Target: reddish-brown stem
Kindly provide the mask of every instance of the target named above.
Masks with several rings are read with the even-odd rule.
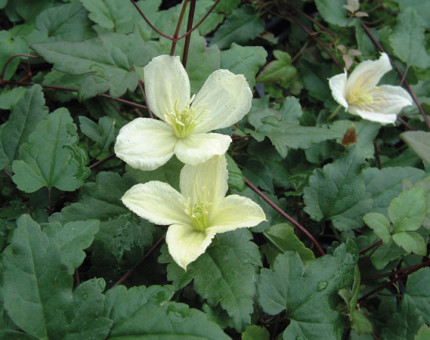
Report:
[[[217,0],[214,4],[200,21],[192,28],[185,33],[179,36],[178,35],[178,40],[179,40],[189,35],[201,25],[210,14],[216,7],[220,1],[221,0]]]
[[[191,31],[192,26],[195,12],[196,0],[191,0],[189,13],[187,25],[187,31]],[[191,37],[191,33],[186,36],[185,41],[183,54],[182,63],[185,69],[187,63],[189,48]]]
[[[171,48],[170,55],[173,56],[175,51],[178,39],[180,29],[188,2],[188,0],[184,0],[180,14],[177,24],[175,32],[173,37],[172,44]]]
[[[382,243],[382,241],[380,240],[376,242],[365,248],[360,250],[359,253],[359,254],[363,254],[369,250],[373,248],[381,245]]]
[[[111,288],[111,289],[114,288],[124,282],[133,272],[139,265],[143,263],[150,254],[161,244],[164,239],[164,236],[163,236],[155,243],[149,251],[145,254],[141,260],[131,267],[129,271],[116,282]]]
[[[111,106],[119,115],[125,119],[130,121],[131,119],[129,118],[120,111],[115,105],[112,101],[112,99],[108,98],[108,101]]]
[[[398,120],[410,130],[413,131],[415,131],[415,129],[410,126],[399,114],[397,117],[397,121]]]
[[[382,166],[379,153],[379,149],[377,143],[375,141],[373,142],[374,148],[375,156],[379,171],[380,170],[382,169]]]
[[[2,70],[2,71],[0,79],[0,85],[3,85],[5,82],[4,78],[6,70],[8,66],[12,61],[14,59],[18,57],[26,57],[34,59],[42,58],[40,56],[36,56],[27,54],[17,54],[10,57],[5,64]]]
[[[306,229],[280,208],[262,192],[251,182],[246,178],[244,176],[245,183],[265,201],[282,216],[303,232],[314,244],[317,248],[321,255],[324,256],[325,254],[324,250],[322,248],[318,242],[307,229]]]
[[[146,104],[147,104],[147,99],[146,94],[142,85],[143,82],[141,81],[139,81],[138,85],[144,99]],[[154,116],[152,112],[149,107],[149,105],[147,105],[148,115],[149,113],[150,118],[153,118],[154,120]]]
[[[130,1],[137,10],[141,16],[145,21],[156,33],[165,38],[169,40],[174,40],[174,38],[170,36],[165,34],[160,31],[149,21],[141,10],[135,2],[134,0],[130,0]]]
[[[146,109],[147,109],[147,106],[139,104],[126,100],[119,98],[114,98],[109,95],[105,94],[100,94],[99,96],[113,100],[122,103],[139,108]],[[39,84],[41,87],[46,88],[60,90],[75,92],[76,92],[80,91],[76,88],[57,86],[51,85]],[[22,86],[32,86],[36,84],[34,83],[22,83],[10,81],[5,81],[5,84],[17,85]]]
[[[5,169],[3,169],[3,171],[10,179],[11,181],[12,179],[12,175]]]
[[[426,124],[429,130],[430,128],[430,119],[426,114],[422,106],[411,87],[406,79],[404,79],[403,83],[417,106],[426,123]],[[365,23],[361,21],[361,25],[365,31],[368,36],[381,52],[385,52],[384,48],[383,47],[372,33]],[[400,78],[403,79],[403,75],[396,65],[393,64],[393,66]]]
[[[397,270],[396,268],[396,272],[397,274],[401,274],[407,272],[408,274],[424,267],[430,266],[430,260],[428,260],[420,264]],[[394,272],[393,270],[392,272],[381,274],[365,277],[361,278],[361,281],[365,281],[374,280],[386,277],[391,276],[395,273]]]
[[[89,169],[91,169],[98,166],[99,165],[113,158],[114,156],[115,158],[115,154],[112,154],[108,156],[88,166]]]

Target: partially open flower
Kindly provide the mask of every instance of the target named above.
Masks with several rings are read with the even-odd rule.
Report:
[[[190,84],[188,76],[178,57],[162,55],[153,59],[149,64],[144,67],[144,78],[147,103],[152,112],[161,120],[145,118],[138,118],[123,127],[120,131],[115,146],[115,152],[117,156],[133,167],[144,170],[153,170],[164,164],[175,154],[180,161],[187,164],[197,164],[205,161],[215,155],[221,155],[226,152],[231,142],[230,136],[208,132],[217,129],[228,127],[239,121],[251,109],[252,93],[246,80],[243,75],[236,75],[227,70],[217,70],[210,75],[199,92],[194,96],[190,97]]]
[[[122,200],[127,207],[138,215],[154,223],[162,225],[169,225],[166,237],[169,252],[176,263],[184,269],[192,262],[205,252],[215,234],[227,232],[239,228],[255,226],[265,219],[265,215],[260,206],[248,198],[237,195],[230,195],[225,197],[228,187],[228,174],[225,155],[212,157],[207,161],[196,166],[184,165],[180,175],[180,193],[166,183],[155,181],[151,181],[144,184],[137,184],[125,193]]]
[[[380,58],[375,61],[365,61],[359,64],[348,78],[346,71],[329,79],[329,84],[334,99],[350,113],[371,121],[378,122],[383,124],[394,123],[397,115],[403,107],[414,104],[408,92],[399,86],[384,85],[378,86],[377,85],[383,75],[392,69],[389,59],[386,53],[382,53]]]

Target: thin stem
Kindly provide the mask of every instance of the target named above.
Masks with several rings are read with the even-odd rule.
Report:
[[[122,111],[118,109],[112,101],[112,99],[108,98],[108,102],[111,106],[120,116],[129,121],[132,119],[129,118],[121,112]]]
[[[340,106],[339,104],[336,109],[333,112],[327,119],[327,121],[329,121],[336,117],[338,113],[339,113],[342,108],[341,104]]]
[[[5,82],[4,78],[6,70],[8,66],[15,58],[20,57],[26,57],[34,59],[42,58],[40,56],[36,56],[27,54],[17,54],[10,57],[5,64],[2,70],[1,76],[0,79],[0,85],[3,85]]]
[[[424,262],[423,263],[405,268],[404,268],[397,270],[396,268],[396,273],[400,274],[406,272],[410,273],[427,266],[430,266],[430,260],[428,260]],[[378,279],[394,275],[394,271],[390,271],[392,272],[387,273],[370,276],[361,278],[361,281],[366,281]]]
[[[115,158],[115,154],[112,154],[94,163],[87,167],[90,169],[91,169],[98,166],[99,165],[113,158],[114,156]]]
[[[191,30],[193,22],[195,12],[196,0],[191,0],[189,13],[187,25],[187,32]],[[183,54],[182,63],[184,67],[185,69],[186,67],[191,37],[191,33],[186,36]]]
[[[180,29],[188,2],[188,0],[184,0],[181,11],[180,16],[179,16],[175,32],[173,37],[172,44],[171,48],[170,55],[173,56],[175,51],[178,39]]]
[[[377,145],[376,141],[373,141],[374,148],[376,161],[377,161],[378,169],[381,170],[382,168],[382,164],[380,158],[378,145]]]
[[[139,81],[138,85],[142,95],[144,99],[146,104],[147,104],[147,99],[146,94],[142,85],[143,82],[141,81]],[[148,115],[149,113],[150,118],[154,119],[154,116],[150,108],[149,109],[149,105],[147,105]]]
[[[359,254],[363,254],[369,250],[373,248],[381,245],[382,243],[382,241],[380,240],[367,247],[359,251]]]
[[[410,126],[399,114],[397,117],[397,121],[398,120],[410,130],[413,131],[415,131],[415,129]]]
[[[139,265],[143,263],[150,254],[161,244],[164,239],[164,236],[160,238],[153,246],[143,257],[143,258],[130,268],[130,270],[114,284],[111,288],[111,289],[121,284],[129,277],[130,277],[133,272]]]
[[[263,193],[251,182],[246,178],[244,176],[245,183],[264,200],[273,208],[286,219],[291,222],[291,223],[302,231],[314,244],[317,248],[321,255],[324,256],[325,252],[317,241],[307,229],[306,229],[280,208]]]
[[[134,0],[130,0],[130,1],[137,10],[141,16],[145,21],[156,33],[165,38],[169,40],[174,40],[174,38],[170,36],[165,34],[160,31],[149,21],[141,10],[135,2]]]
[[[201,25],[210,14],[216,7],[220,1],[221,0],[217,0],[214,4],[205,15],[193,28],[189,30],[185,33],[179,36],[178,39],[179,40],[189,35]]]
[[[5,169],[3,169],[3,172],[11,179],[9,180],[13,180],[12,177],[12,175]]]
[[[422,107],[422,106],[411,87],[406,79],[404,79],[404,84],[407,90],[411,96],[416,105],[417,105],[418,109],[423,117],[429,130],[430,130],[430,119],[426,114]],[[363,21],[361,21],[361,25],[365,31],[366,33],[372,41],[378,48],[381,52],[385,52],[384,48],[383,47],[378,41],[367,26]],[[403,75],[396,65],[393,64],[393,66],[396,71],[401,79],[403,79]]]

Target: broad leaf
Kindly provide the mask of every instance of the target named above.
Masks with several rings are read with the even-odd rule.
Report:
[[[418,255],[426,256],[427,252],[427,248],[426,243],[423,237],[419,233],[415,232],[411,232],[405,231],[407,232],[399,232],[392,235],[393,240],[408,253],[412,252]]]
[[[221,68],[227,69],[236,74],[243,74],[246,78],[251,88],[254,87],[256,81],[255,77],[260,67],[263,66],[266,60],[267,54],[266,50],[260,46],[245,46],[243,47],[233,42],[230,49],[221,52]]]
[[[347,17],[348,11],[341,6],[346,5],[346,1],[342,0],[315,0],[315,3],[319,12],[324,19],[326,21],[331,24],[337,25],[342,27],[347,26],[349,21]]]
[[[408,276],[406,287],[407,291],[403,298],[407,300],[410,305],[415,305],[426,323],[430,325],[430,292],[428,288],[428,284],[430,281],[430,268],[423,268]]]
[[[375,233],[383,242],[384,243],[389,243],[391,239],[390,234],[390,221],[383,215],[379,213],[367,213],[363,218],[364,221]]]
[[[34,45],[33,48],[50,63],[53,63],[56,69],[62,72],[75,75],[85,74],[89,75],[81,85],[79,94],[82,99],[86,99],[105,92],[108,90],[113,97],[118,97],[124,94],[127,90],[134,91],[137,85],[140,76],[133,69],[134,67],[143,66],[149,62],[154,53],[151,48],[144,43],[138,35],[125,35],[109,33],[110,34],[101,35],[94,39],[76,42],[60,41]]]
[[[48,112],[48,108],[44,106],[45,102],[42,89],[39,85],[35,85],[27,90],[24,97],[17,103],[9,117],[9,120],[0,127],[0,169],[11,165],[14,160],[18,158],[18,152],[20,145],[28,141],[29,136],[34,130],[37,124],[47,116]]]
[[[245,5],[233,11],[233,12],[215,33],[211,41],[211,45],[217,45],[220,49],[224,49],[230,46],[234,42],[240,44],[245,43],[254,38],[264,30],[264,22],[255,12],[254,8],[249,5]]]
[[[300,338],[311,340],[321,339],[321,333],[328,339],[341,339],[344,327],[341,315],[335,308],[338,291],[342,288],[347,288],[353,283],[354,269],[357,259],[355,247],[343,245],[336,249],[334,256],[327,255],[316,260],[310,261],[304,265],[297,253],[289,252],[280,255],[276,258],[273,270],[265,269],[261,270],[261,280],[258,286],[260,304],[265,312],[273,316],[285,310],[290,322],[283,334],[283,338],[289,340]]]
[[[11,240],[11,245],[5,250],[3,263],[4,267],[1,293],[5,308],[9,316],[21,329],[37,338],[76,339],[83,337],[98,339],[103,339],[107,336],[112,322],[104,316],[104,296],[100,293],[104,288],[104,280],[92,280],[83,284],[73,293],[73,278],[68,273],[68,268],[62,263],[60,249],[54,240],[41,231],[40,226],[26,214],[18,220],[18,226]]]
[[[319,221],[323,219],[330,219],[337,230],[344,231],[362,227],[362,218],[370,209],[372,202],[370,196],[366,191],[364,179],[361,170],[364,164],[362,156],[357,154],[354,147],[350,147],[348,152],[343,156],[331,164],[326,165],[323,169],[315,169],[309,180],[309,187],[305,188],[304,193],[305,210],[314,220]]]
[[[269,340],[270,338],[270,334],[266,328],[257,326],[256,325],[252,325],[247,328],[245,332],[242,333],[242,340]]]
[[[291,65],[291,58],[289,54],[280,50],[276,50],[273,52],[276,59],[265,66],[257,78],[257,82],[277,84],[282,87],[287,89],[290,86],[293,79],[296,75],[297,71],[295,67]]]
[[[29,143],[21,144],[19,160],[13,161],[12,168],[15,174],[13,178],[19,189],[29,193],[34,192],[43,187],[51,188],[55,187],[63,191],[74,191],[82,185],[84,179],[88,176],[89,171],[86,167],[87,157],[83,150],[77,146],[78,140],[77,129],[67,109],[61,108],[53,112],[44,120],[39,123],[32,134],[28,137]]]
[[[410,148],[412,148],[419,157],[425,161],[430,164],[430,132],[420,131],[406,131],[408,132],[403,132],[400,136]]]
[[[389,207],[388,212],[389,217],[394,226],[395,232],[412,231],[417,230],[422,224],[426,215],[427,209],[427,197],[424,188],[417,186],[403,192],[397,197],[392,200]]]
[[[108,339],[114,340],[127,339],[177,339],[181,338],[188,339],[230,339],[219,326],[209,321],[204,313],[198,310],[189,308],[187,305],[168,301],[171,297],[173,293],[172,289],[168,286],[160,287],[155,285],[147,288],[143,286],[132,288],[128,290],[123,286],[119,286],[111,290],[107,294],[107,309],[109,317],[113,320],[113,326]]]

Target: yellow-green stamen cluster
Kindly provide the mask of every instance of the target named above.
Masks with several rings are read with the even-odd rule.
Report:
[[[193,101],[195,96],[194,95],[182,110],[178,108],[179,102],[177,99],[175,103],[174,111],[165,113],[164,120],[173,128],[175,135],[179,138],[185,138],[191,135],[195,128],[199,123],[198,119],[200,116],[209,111],[201,111],[200,108],[195,108],[191,106],[192,101]]]
[[[196,202],[192,203],[191,198],[188,198],[187,202],[181,202],[184,207],[185,212],[191,219],[193,227],[197,231],[203,232],[209,225],[209,208],[211,204],[208,200],[208,193],[205,187],[200,192],[201,196],[199,194]]]
[[[368,86],[371,79],[358,79],[354,85],[354,86],[349,92],[346,99],[349,105],[358,106],[368,105],[373,103],[374,99],[371,93],[373,88]]]

